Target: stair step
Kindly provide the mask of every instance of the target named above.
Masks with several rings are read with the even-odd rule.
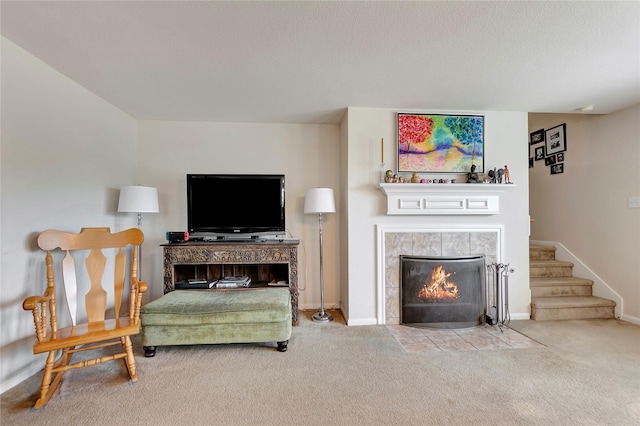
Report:
[[[586,279],[574,277],[539,277],[530,279],[531,298],[547,297],[572,296],[591,296],[593,281]]]
[[[609,307],[615,307],[616,303],[610,300],[594,296],[576,296],[574,297],[556,297],[532,298],[532,304],[537,307],[548,308],[560,308],[583,307],[600,307],[604,306]]]
[[[556,247],[552,246],[536,245],[531,244],[529,247],[529,260],[555,260]]]
[[[529,258],[530,268],[531,320],[559,320],[582,319],[609,319],[615,317],[615,302],[597,297],[592,296],[593,281],[573,276],[573,263],[555,260],[556,247],[530,244]]]
[[[559,297],[550,297],[532,298],[531,303],[531,320],[558,320],[581,319],[605,319],[614,318],[615,302],[594,296],[563,296]]]
[[[530,261],[530,278],[547,277],[568,277],[572,276],[574,263],[555,260],[537,260],[535,261]]]

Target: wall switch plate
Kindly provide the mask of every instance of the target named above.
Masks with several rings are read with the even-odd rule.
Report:
[[[640,196],[632,196],[628,198],[628,208],[640,208]]]

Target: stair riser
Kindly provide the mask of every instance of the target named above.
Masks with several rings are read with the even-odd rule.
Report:
[[[568,277],[572,276],[572,266],[546,266],[542,267],[530,266],[530,278],[551,277]]]
[[[592,296],[592,286],[588,285],[589,286],[564,286],[532,287],[530,288],[531,292],[531,297],[535,298],[538,297],[545,297],[568,296]]]
[[[531,250],[529,254],[529,259],[532,260],[554,260],[555,258],[555,251],[549,250]]]
[[[610,319],[614,318],[614,307],[597,307],[593,308],[569,308],[547,309],[532,308],[531,319],[540,321],[549,320],[561,320],[584,319]]]

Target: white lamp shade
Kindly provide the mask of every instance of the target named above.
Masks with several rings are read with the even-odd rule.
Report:
[[[121,186],[118,207],[118,212],[158,213],[159,211],[157,188],[141,186]]]
[[[304,209],[304,214],[333,213],[336,211],[333,191],[331,188],[311,188],[306,191]]]

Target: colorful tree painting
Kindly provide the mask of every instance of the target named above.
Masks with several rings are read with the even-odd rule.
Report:
[[[438,172],[461,173],[468,172],[472,164],[476,164],[476,171],[480,173],[484,172],[483,142],[484,136],[484,116],[413,114],[398,113],[398,172]]]

